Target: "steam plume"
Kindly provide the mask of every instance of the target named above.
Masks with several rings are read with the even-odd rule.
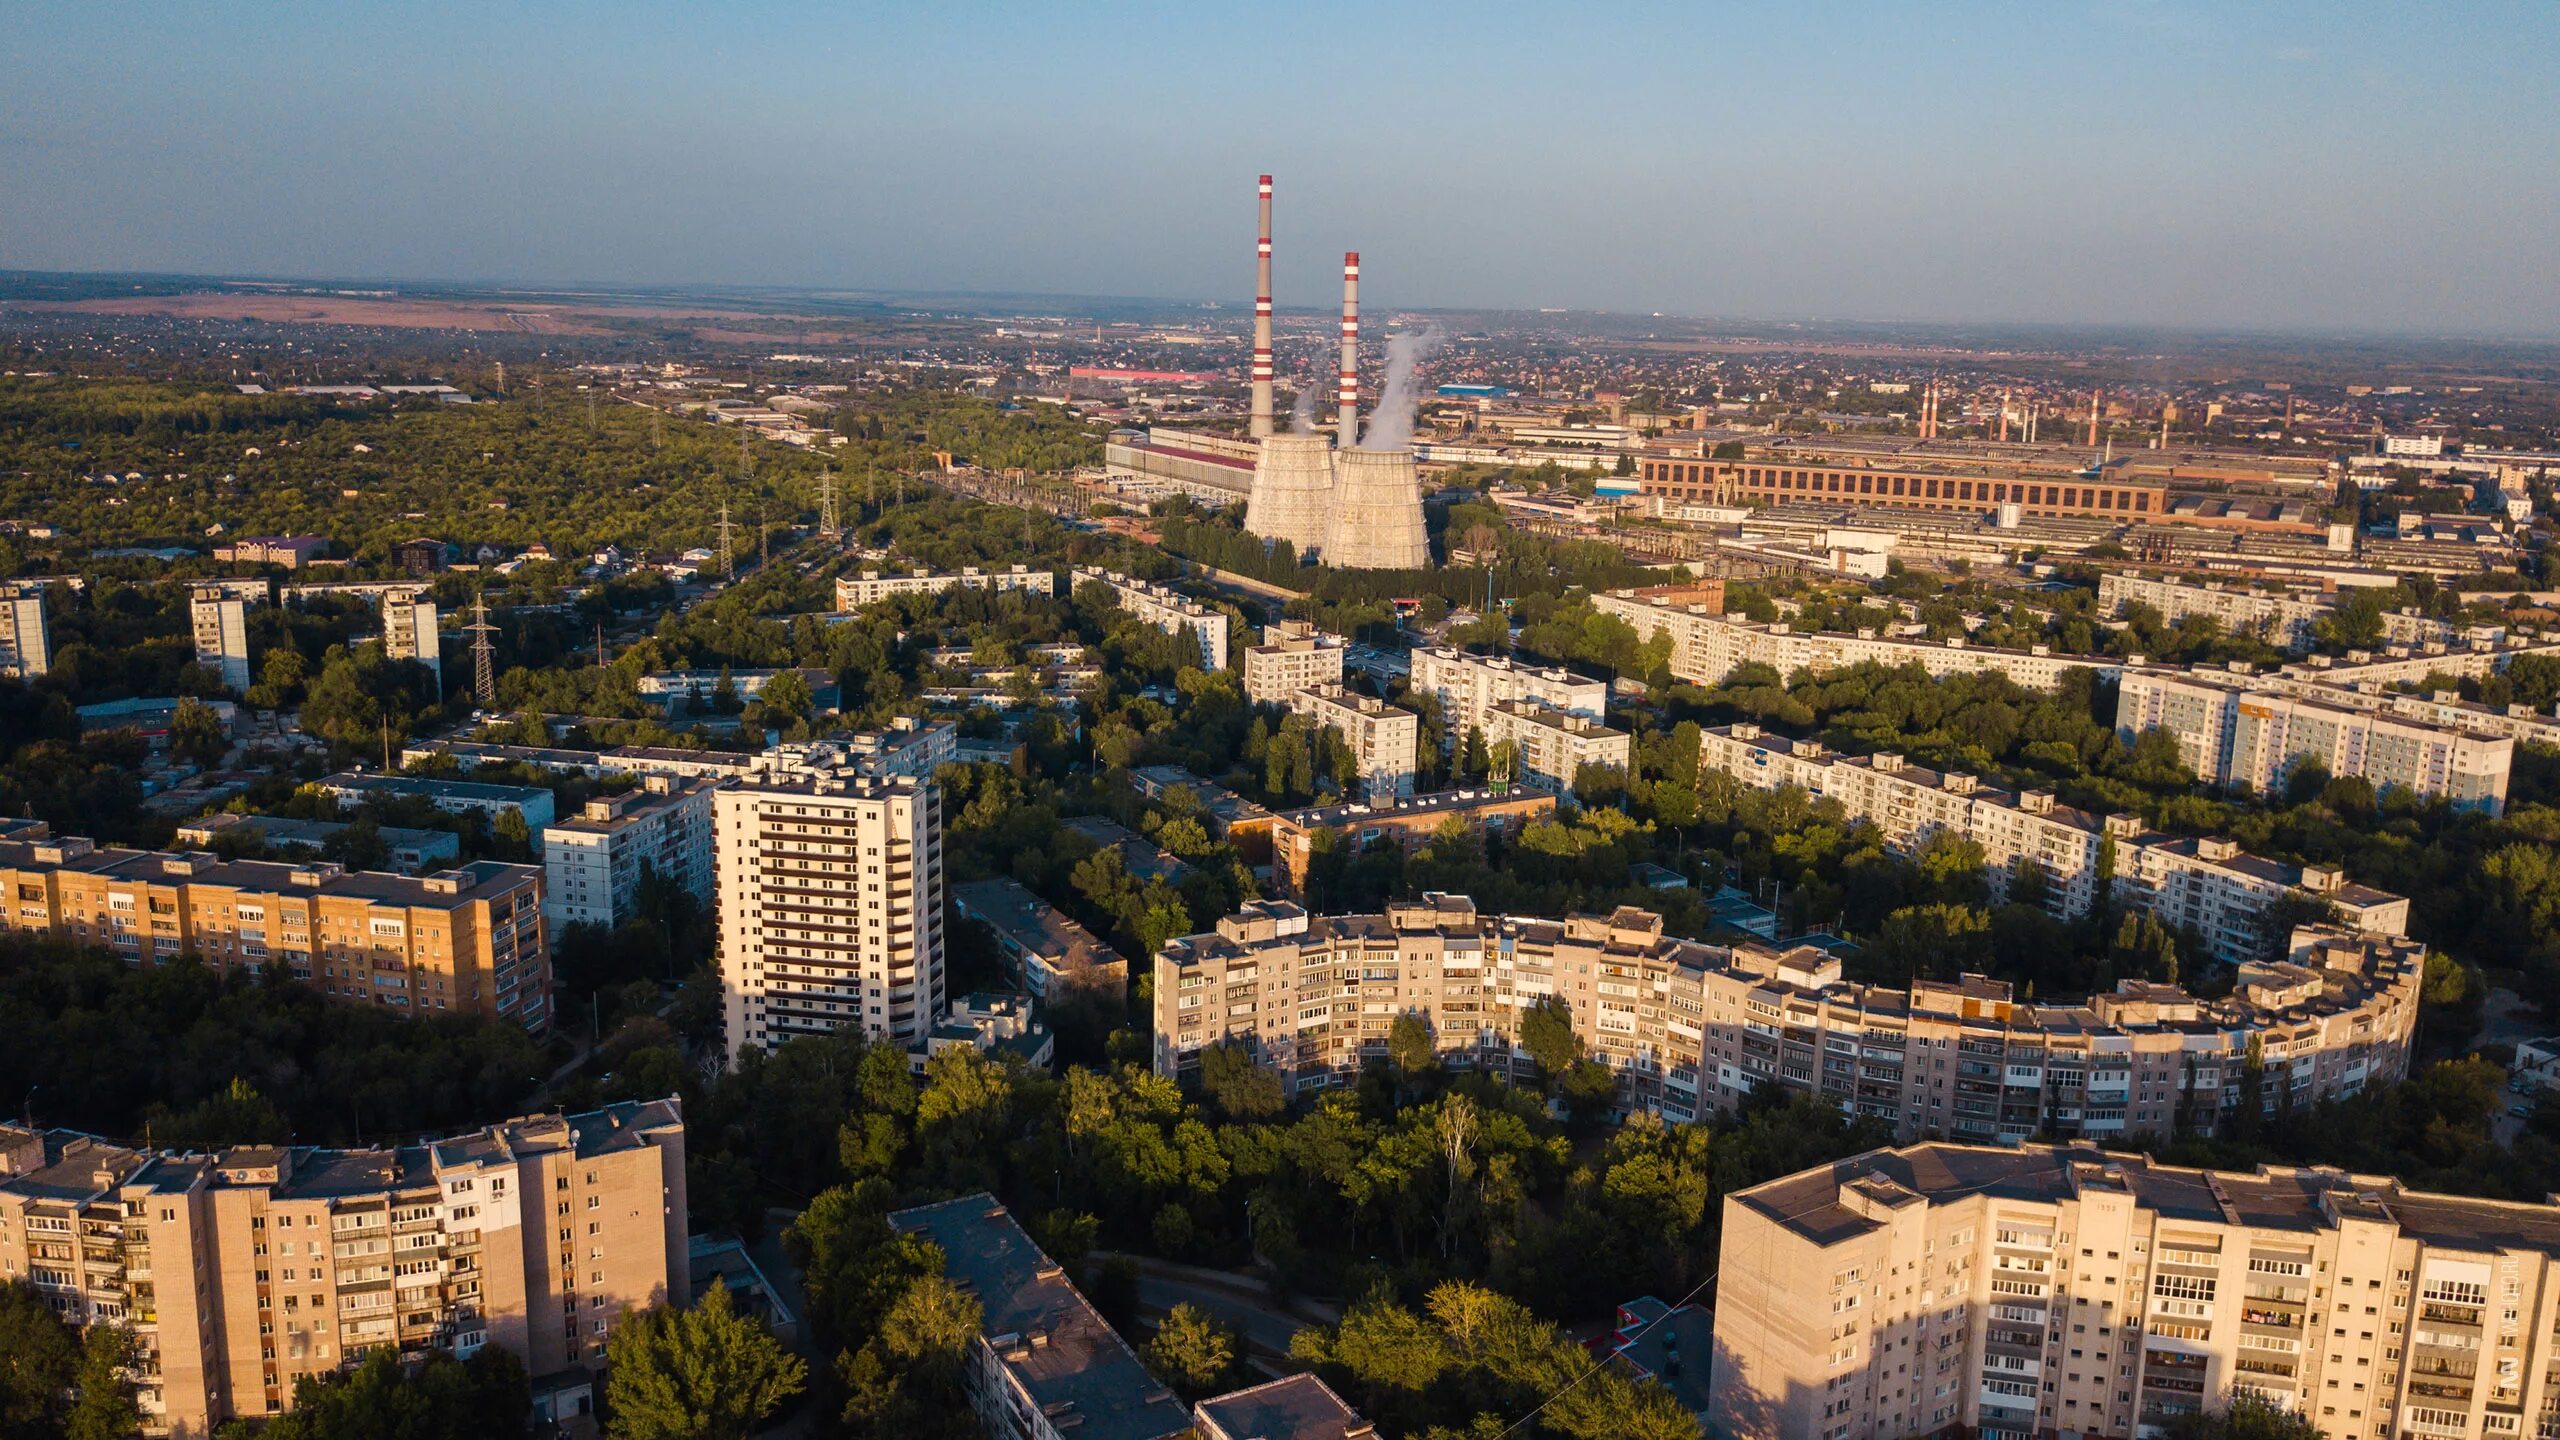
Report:
[[[1417,374],[1420,362],[1437,350],[1445,338],[1442,330],[1435,326],[1418,333],[1400,334],[1388,340],[1387,365],[1378,400],[1359,442],[1360,448],[1375,450],[1403,449],[1409,445],[1418,402]]]

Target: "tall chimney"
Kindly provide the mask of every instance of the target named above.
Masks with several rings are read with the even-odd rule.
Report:
[[[1350,449],[1356,443],[1358,416],[1358,296],[1359,252],[1347,252],[1344,258],[1343,278],[1344,284],[1339,359],[1337,447]]]
[[[2086,443],[2094,448],[2098,443],[2098,436],[2102,390],[2093,388]]]
[[[2001,399],[1998,423],[1998,440],[2005,444],[2010,438],[2010,392],[2004,389]]]
[[[1273,432],[1273,333],[1271,212],[1272,208],[1272,177],[1266,174],[1259,177],[1259,225],[1257,251],[1257,290],[1251,370],[1251,413],[1250,434],[1255,438],[1268,438]]]

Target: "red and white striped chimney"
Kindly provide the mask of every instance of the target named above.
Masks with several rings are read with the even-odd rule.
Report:
[[[1358,418],[1358,296],[1359,252],[1347,252],[1344,258],[1343,279],[1344,284],[1339,359],[1337,446],[1346,450],[1356,442]]]
[[[1259,235],[1257,249],[1257,290],[1251,370],[1251,436],[1265,439],[1273,433],[1273,396],[1274,380],[1273,347],[1272,254],[1271,228],[1273,183],[1270,174],[1259,176]]]

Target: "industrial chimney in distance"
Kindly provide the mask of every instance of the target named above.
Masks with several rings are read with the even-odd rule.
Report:
[[[1257,252],[1257,283],[1251,367],[1251,408],[1250,435],[1258,440],[1273,434],[1273,398],[1274,376],[1273,347],[1272,226],[1273,178],[1266,173],[1259,177],[1259,226]]]
[[[1347,252],[1344,258],[1343,279],[1343,303],[1341,325],[1336,446],[1340,450],[1348,450],[1356,444],[1358,419],[1358,300],[1359,252]]]

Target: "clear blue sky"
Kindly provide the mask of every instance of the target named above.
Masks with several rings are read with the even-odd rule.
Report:
[[[1279,175],[1282,303],[1324,304],[1341,250],[1363,250],[1375,304],[1598,307],[1714,316],[2078,321],[2560,335],[2560,3],[2361,4],[2361,0],[1523,5],[1022,4],[144,3],[0,0],[0,266],[558,282],[707,282],[1249,298],[1252,176]]]

